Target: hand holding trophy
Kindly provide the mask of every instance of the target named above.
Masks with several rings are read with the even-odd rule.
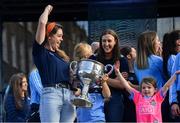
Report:
[[[102,76],[104,75],[107,70],[108,67],[111,67],[111,70],[107,73],[110,74],[113,70],[113,66],[109,64],[105,66],[101,63],[97,61],[89,59],[85,59],[87,60],[80,60],[79,62],[75,61],[72,61],[70,65],[70,71],[72,71],[72,73],[76,74],[76,75],[80,80],[82,86],[83,84],[82,91],[82,92],[80,96],[79,97],[75,97],[72,101],[73,104],[78,107],[92,107],[92,103],[89,100],[87,96],[89,88],[90,83],[93,82],[99,81]]]

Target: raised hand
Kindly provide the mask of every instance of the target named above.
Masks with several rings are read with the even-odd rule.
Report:
[[[115,62],[114,67],[114,68],[116,75],[118,71],[119,72],[120,63],[119,60]]]
[[[46,6],[44,11],[47,11],[48,12],[48,16],[49,15],[53,8],[53,6],[52,5],[48,5]]]

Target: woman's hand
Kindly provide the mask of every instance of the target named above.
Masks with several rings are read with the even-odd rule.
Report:
[[[48,16],[51,12],[53,8],[53,6],[52,5],[48,5],[46,6],[44,12],[45,10],[48,14]]]
[[[180,116],[180,109],[178,105],[179,104],[173,104],[171,107],[171,112],[173,117]]]
[[[120,65],[120,64],[119,60],[115,62],[114,66],[115,74],[117,75],[119,71]]]

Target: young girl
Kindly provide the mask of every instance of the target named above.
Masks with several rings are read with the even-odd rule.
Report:
[[[114,67],[115,69],[116,74],[121,82],[129,93],[130,93],[134,102],[136,106],[136,114],[137,122],[162,122],[161,109],[161,105],[169,88],[173,83],[176,79],[176,75],[180,73],[180,70],[176,71],[174,75],[170,78],[162,88],[158,91],[157,90],[156,84],[156,80],[150,77],[143,78],[141,83],[140,86],[140,92],[131,87],[128,83],[123,77],[119,71],[119,63],[117,62]]]
[[[28,86],[27,79],[24,73],[16,73],[18,74],[13,74],[10,79],[10,89],[8,93],[7,97],[5,101],[6,120],[6,122],[26,122],[27,119],[29,114],[30,108],[30,101],[28,97]]]
[[[89,87],[88,97],[91,102],[93,103],[93,106],[91,108],[87,108],[77,107],[77,122],[105,122],[104,105],[104,99],[108,99],[111,95],[110,89],[109,88],[106,82],[107,82],[108,78],[109,78],[108,75],[105,74],[102,78],[100,83],[92,82]],[[80,43],[76,45],[74,49],[74,59],[78,61],[79,61],[82,59],[87,59],[91,54],[92,56],[92,50],[90,45],[86,43]],[[75,95],[78,95],[76,91]]]

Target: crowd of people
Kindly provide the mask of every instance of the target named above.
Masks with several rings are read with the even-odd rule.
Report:
[[[14,74],[10,79],[9,86],[9,90],[4,101],[4,106],[6,114],[5,122],[79,122],[174,122],[172,121],[180,122],[180,49],[180,30],[176,30],[166,33],[163,38],[162,47],[157,33],[154,31],[144,31],[138,36],[137,43],[137,48],[129,46],[120,47],[120,41],[117,33],[111,29],[104,30],[100,36],[100,40],[94,42],[90,45],[85,42],[78,43],[74,49],[73,60],[79,61],[89,59],[97,61],[101,63],[105,66],[109,64],[113,66],[113,70],[110,74],[105,74],[100,78],[98,82],[91,82],[87,96],[88,98],[93,104],[91,108],[83,107],[77,107],[72,104],[72,98],[80,96],[83,87],[79,78],[71,73],[69,65],[70,65],[71,61],[68,55],[60,48],[60,44],[63,43],[63,26],[55,22],[48,22],[48,18],[54,6],[47,5],[44,10],[39,19],[35,40],[33,43],[33,57],[35,66],[27,78],[23,73]],[[28,85],[30,88],[30,93],[28,96]]]

